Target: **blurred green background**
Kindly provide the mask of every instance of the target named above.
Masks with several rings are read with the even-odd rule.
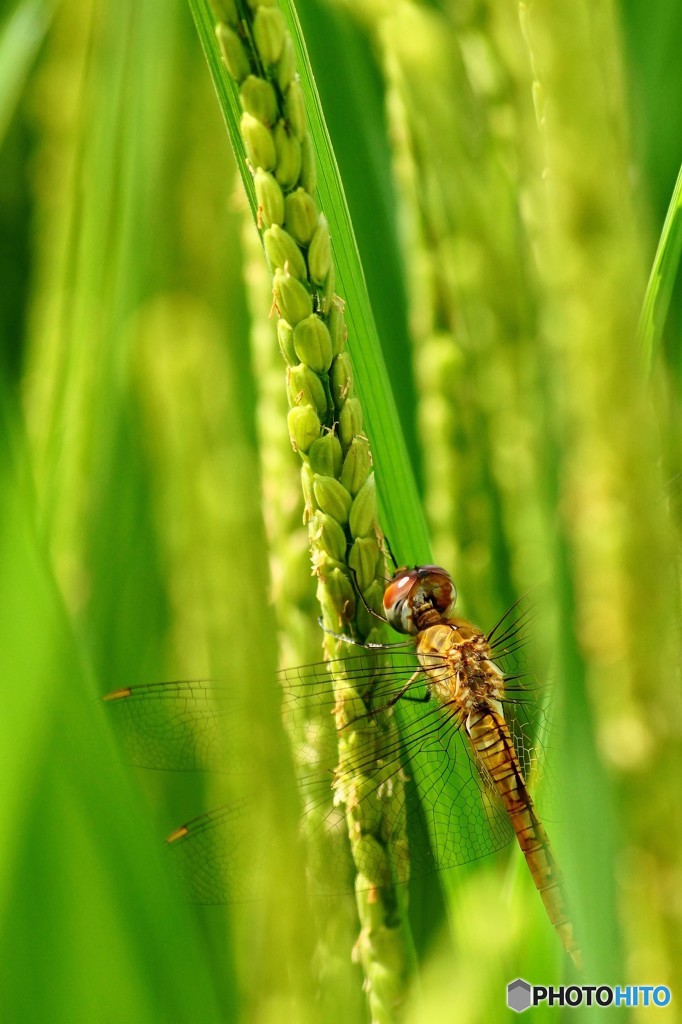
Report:
[[[190,11],[180,0],[165,3],[5,2],[0,27],[0,409],[1,681],[5,709],[0,780],[0,989],[8,1021],[365,1021],[352,897],[325,909],[305,904],[283,825],[296,814],[276,704],[260,698],[276,665],[315,660],[319,649],[294,455],[286,437],[282,373],[269,319],[269,282]],[[675,283],[678,219],[669,233],[659,304],[649,366],[638,327],[647,282],[682,156],[681,8],[671,1],[506,6],[483,0],[391,4],[303,1],[296,6],[338,164],[414,477],[429,524],[433,557],[453,571],[466,612],[485,626],[535,583],[548,585],[535,644],[550,669],[556,693],[551,759],[563,798],[551,827],[575,902],[590,983],[669,984],[674,993],[668,1010],[632,1010],[631,1020],[676,1019],[682,921],[679,599],[681,302]],[[212,802],[213,779],[130,771],[112,737],[97,696],[119,686],[203,675],[230,678],[253,703],[256,783],[272,808],[273,880],[263,904],[197,909],[183,904],[160,837]],[[520,857],[511,851],[410,888],[417,974],[403,1011],[404,1020],[486,1022],[506,1018],[505,984],[516,976],[554,984],[565,978],[560,952]],[[408,525],[397,558],[424,559],[420,516],[382,471],[381,422],[373,446],[386,517]],[[571,1019],[629,1017],[628,1011],[597,1010]],[[358,380],[372,428],[371,380]],[[363,338],[349,338],[357,365]]]

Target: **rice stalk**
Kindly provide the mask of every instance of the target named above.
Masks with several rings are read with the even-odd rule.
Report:
[[[325,651],[330,659],[342,657],[345,647],[332,634],[344,633],[372,643],[381,635],[371,614],[381,615],[385,567],[369,441],[363,431],[362,407],[354,391],[352,368],[346,349],[347,334],[343,299],[335,293],[335,274],[328,224],[315,202],[316,166],[308,130],[303,95],[296,72],[293,43],[280,9],[272,4],[223,4],[216,34],[226,68],[238,86],[241,109],[240,133],[258,204],[258,225],[271,271],[279,347],[286,364],[287,420],[292,449],[300,455],[304,506],[313,566],[326,634]],[[408,963],[401,903],[395,887],[391,845],[400,839],[392,826],[390,838],[384,815],[390,809],[392,822],[402,819],[402,784],[366,795],[373,783],[353,766],[353,749],[373,750],[378,761],[383,746],[396,743],[395,726],[388,715],[351,725],[365,710],[359,685],[352,684],[337,661],[332,673],[340,754],[334,782],[335,801],[345,807],[352,853],[358,873],[355,884],[362,929],[355,948],[364,969],[372,1019],[389,1021],[403,998]]]

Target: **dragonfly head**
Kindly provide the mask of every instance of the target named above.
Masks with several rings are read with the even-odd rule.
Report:
[[[383,604],[387,619],[392,628],[401,633],[415,634],[432,625],[436,625],[453,613],[457,595],[455,585],[446,570],[437,566],[428,565],[411,568],[401,567],[396,570],[384,593]]]

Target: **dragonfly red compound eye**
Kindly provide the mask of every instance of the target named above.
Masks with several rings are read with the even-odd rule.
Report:
[[[410,596],[413,588],[417,583],[418,569],[402,567],[397,569],[393,577],[385,589],[383,600],[384,608],[388,622],[396,631],[404,633],[416,633],[417,629],[415,624]]]
[[[385,591],[383,601],[388,622],[398,632],[415,634],[428,625],[433,625],[453,611],[456,600],[456,589],[449,574],[441,567],[429,565],[411,568],[402,567],[397,570]]]

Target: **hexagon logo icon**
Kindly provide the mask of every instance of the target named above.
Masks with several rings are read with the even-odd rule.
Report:
[[[531,1004],[531,985],[523,979],[519,978],[507,984],[507,1006],[516,1012],[522,1012],[529,1008]]]

